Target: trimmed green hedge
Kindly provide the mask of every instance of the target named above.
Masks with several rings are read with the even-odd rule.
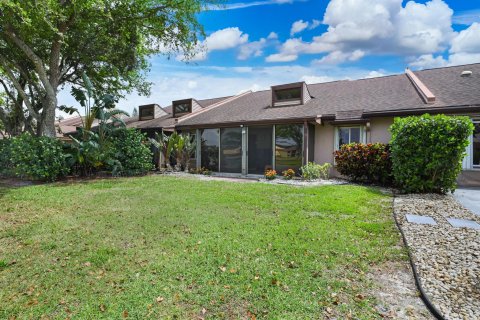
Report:
[[[396,118],[390,129],[392,134],[391,149],[394,179],[398,187],[405,192],[416,193],[424,193],[428,192],[445,193],[456,190],[456,179],[461,170],[462,162],[468,142],[469,137],[473,131],[472,121],[466,116],[452,116],[438,115],[432,116],[427,114],[422,116],[414,116],[403,118]]]

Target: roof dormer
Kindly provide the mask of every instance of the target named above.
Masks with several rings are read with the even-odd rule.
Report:
[[[139,109],[139,120],[141,121],[154,119],[169,114],[164,110],[157,104],[149,104],[147,105],[142,105],[138,107]]]
[[[180,117],[187,114],[192,113],[202,108],[200,104],[194,99],[190,98],[191,99],[187,99],[172,101],[172,113],[174,118]]]
[[[274,107],[287,106],[300,105],[304,104],[310,100],[311,98],[307,85],[303,82],[294,83],[274,86],[271,87],[272,95],[272,106]]]

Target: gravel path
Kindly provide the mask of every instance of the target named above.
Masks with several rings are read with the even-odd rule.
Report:
[[[480,216],[474,214],[457,202],[453,196],[429,195],[401,195],[396,197],[394,201],[394,208],[395,214],[404,233],[420,278],[423,289],[431,302],[443,315],[447,319],[480,319],[480,231],[468,228],[457,228],[450,225],[446,218],[468,219],[480,223]],[[435,220],[436,225],[419,224],[406,221],[405,214],[410,214],[430,217]]]

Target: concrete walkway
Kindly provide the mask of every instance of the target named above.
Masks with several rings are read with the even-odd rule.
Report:
[[[465,207],[470,210],[475,214],[480,216],[480,188],[458,188],[454,193],[454,197]]]

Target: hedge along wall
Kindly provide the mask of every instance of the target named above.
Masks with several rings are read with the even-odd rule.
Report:
[[[473,132],[473,124],[470,118],[463,116],[453,116],[437,115],[433,116],[426,114],[422,116],[414,116],[403,118],[396,118],[390,129],[392,134],[391,151],[394,178],[397,186],[405,192],[424,193],[428,192],[445,193],[456,190],[456,179],[462,168],[462,162],[468,142],[468,138]]]

